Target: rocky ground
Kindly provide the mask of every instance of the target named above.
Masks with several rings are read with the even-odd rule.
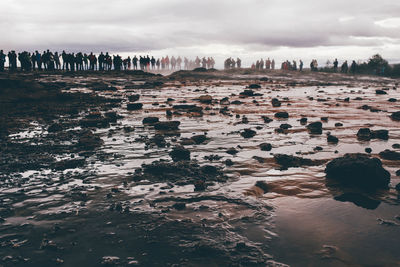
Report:
[[[379,77],[319,73],[269,72],[247,70],[223,71],[198,69],[194,71],[180,71],[167,76],[156,75],[139,71],[63,73],[0,74],[0,266],[131,266],[302,266],[395,265],[400,263],[400,258],[396,246],[400,232],[399,194],[400,190],[400,94],[397,89],[399,80]]]

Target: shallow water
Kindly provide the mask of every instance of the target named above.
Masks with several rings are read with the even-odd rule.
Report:
[[[350,202],[341,202],[333,199],[342,192],[325,184],[324,165],[280,170],[273,158],[273,154],[288,154],[327,161],[347,153],[364,152],[366,147],[371,148],[374,156],[400,142],[399,122],[392,121],[388,115],[400,109],[399,102],[388,102],[389,97],[400,98],[400,93],[394,89],[396,81],[378,78],[374,79],[343,80],[329,86],[306,85],[310,79],[306,77],[301,85],[285,86],[298,77],[273,77],[273,82],[259,82],[263,88],[253,90],[263,96],[242,97],[238,94],[258,78],[246,76],[231,80],[214,80],[182,83],[178,81],[167,82],[159,89],[125,89],[143,84],[142,80],[136,81],[134,77],[80,77],[46,76],[41,81],[64,81],[71,84],[69,92],[93,93],[90,87],[85,87],[89,82],[101,81],[117,87],[117,91],[95,91],[101,96],[124,99],[121,106],[113,108],[122,118],[108,128],[95,129],[105,143],[93,155],[75,157],[85,158],[87,166],[62,171],[42,170],[2,175],[0,192],[1,216],[4,220],[0,227],[1,258],[5,266],[38,264],[44,266],[84,264],[91,267],[108,262],[106,256],[111,256],[109,265],[144,265],[223,266],[227,265],[262,266],[281,263],[297,266],[399,265],[400,259],[396,244],[400,237],[399,194],[394,187],[400,180],[395,173],[400,166],[399,162],[383,160],[384,167],[391,172],[391,189],[370,195],[377,207],[368,209]],[[135,169],[159,159],[168,159],[171,147],[159,148],[146,145],[145,141],[159,133],[152,127],[141,124],[144,117],[155,116],[166,121],[165,111],[181,103],[202,106],[204,114],[183,113],[170,118],[182,122],[176,135],[164,137],[173,146],[180,143],[183,138],[206,133],[208,139],[205,144],[185,146],[200,165],[209,164],[222,167],[229,178],[226,183],[215,183],[203,192],[194,191],[194,186],[190,184],[181,185],[151,181],[134,182],[131,178]],[[10,137],[16,142],[28,142],[45,137],[47,126],[34,122],[30,128]],[[356,132],[363,127],[389,130],[390,140],[357,141]],[[308,122],[319,121],[321,117],[328,117],[328,121],[323,123],[323,135],[311,135],[298,120],[307,116]],[[138,111],[127,111],[128,95],[139,94],[143,109]],[[259,180],[268,182],[270,190],[265,195],[252,186]],[[238,133],[248,127],[258,132],[253,138],[245,139]],[[216,101],[212,104],[201,104],[195,99],[208,93]],[[218,101],[224,97],[241,101],[241,105],[221,105]],[[327,131],[339,138],[338,145],[328,144],[326,140]],[[293,126],[285,133],[278,133],[274,130],[285,122]],[[129,206],[129,212],[110,211],[110,206],[120,203],[123,209]],[[281,120],[273,117],[277,111],[287,111],[290,118]],[[270,152],[260,150],[259,143],[270,142],[273,148]],[[369,105],[383,111],[373,112],[360,109],[361,105]],[[275,97],[282,101],[282,107],[272,107],[270,100]],[[375,95],[375,89],[390,88],[387,95]],[[186,203],[186,209],[177,210],[172,207],[176,203]],[[56,155],[59,160],[70,158],[71,152]],[[217,154],[222,159],[210,161],[203,157]],[[239,151],[235,156],[225,153],[232,146]],[[267,124],[260,116],[267,116],[275,120]],[[219,112],[225,106],[229,108],[229,116]],[[234,162],[234,166],[224,166],[227,158]],[[65,120],[79,120],[85,113],[75,118],[66,116]],[[313,77],[314,81],[325,82],[322,77]],[[335,127],[336,122],[344,123],[342,127]],[[133,127],[128,133],[123,127]],[[245,123],[241,122],[244,116],[249,120]],[[322,147],[321,151],[314,150],[316,146]]]

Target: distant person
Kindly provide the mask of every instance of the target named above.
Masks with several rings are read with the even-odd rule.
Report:
[[[259,66],[261,70],[264,69],[264,63],[263,59],[260,59],[260,65]]]
[[[337,72],[338,66],[338,62],[337,57],[333,63],[333,68],[334,72]]]
[[[156,62],[157,69],[159,72],[160,68],[161,63],[159,57]]]
[[[342,64],[341,69],[341,73],[347,73],[348,71],[348,65],[347,60]]]
[[[275,68],[275,63],[274,59],[272,59],[271,64],[271,69],[274,70]]]
[[[355,60],[353,60],[351,65],[350,67],[350,71],[352,74],[356,74],[355,73],[357,69],[357,62],[356,64]]]
[[[152,70],[155,70],[156,60],[152,55],[150,62],[151,62],[151,66]]]
[[[0,72],[3,72],[4,70],[5,62],[6,60],[6,56],[3,52],[3,50],[0,50]]]
[[[135,70],[139,69],[138,68],[138,58],[135,56],[137,55],[135,55],[132,60],[133,68]]]
[[[239,58],[238,57],[236,61],[237,67],[237,68],[241,68],[241,59]]]
[[[303,62],[300,58],[299,63],[299,71],[302,72],[304,63]]]
[[[176,61],[177,67],[179,70],[181,70],[181,68],[182,60],[180,56],[179,55]]]
[[[268,58],[265,62],[266,68],[267,70],[271,69],[271,60]]]

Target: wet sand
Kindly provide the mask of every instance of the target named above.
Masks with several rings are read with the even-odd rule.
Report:
[[[390,117],[393,112],[400,111],[398,80],[379,77],[316,73],[241,71],[176,72],[168,76],[154,75],[137,72],[106,73],[0,74],[1,131],[0,180],[0,266],[100,266],[267,266],[363,266],[367,265],[396,266],[400,261],[397,245],[400,235],[399,191],[395,188],[400,182],[396,172],[400,167],[399,159],[386,159],[379,153],[387,149],[400,152],[400,123]],[[330,185],[325,176],[326,163],[347,153],[366,153],[365,148],[371,148],[370,157],[381,158],[384,168],[391,173],[390,187],[366,192],[361,189]],[[388,138],[359,139],[356,134],[360,128],[389,131]],[[322,133],[311,132],[307,125],[314,122],[322,122]],[[290,164],[276,160],[280,154],[298,157]],[[338,142],[328,142],[327,135],[338,137]]]

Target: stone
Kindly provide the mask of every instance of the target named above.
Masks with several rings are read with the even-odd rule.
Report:
[[[138,110],[142,109],[143,105],[142,103],[128,103],[127,106],[127,110],[134,111],[134,110]]]
[[[261,143],[259,146],[262,151],[271,151],[272,149],[272,145],[269,143]]]
[[[247,138],[251,138],[255,136],[256,135],[256,131],[249,129],[244,129],[240,134],[242,137]]]
[[[174,162],[185,160],[190,160],[190,151],[181,146],[177,146],[173,148],[173,149],[169,154]]]
[[[289,118],[289,114],[286,112],[278,112],[273,115],[277,118]]]
[[[328,163],[325,169],[326,177],[328,179],[332,179],[339,182],[344,185],[358,186],[365,188],[387,188],[390,181],[390,173],[382,167],[382,162],[377,158],[370,158],[368,155],[359,153],[353,154],[346,154],[342,157],[334,159]]]
[[[317,122],[313,122],[307,125],[307,128],[310,133],[315,134],[322,134],[322,123],[318,121]]]
[[[385,150],[379,153],[379,156],[384,159],[389,160],[400,160],[400,152],[394,151],[392,151],[388,149]]]

